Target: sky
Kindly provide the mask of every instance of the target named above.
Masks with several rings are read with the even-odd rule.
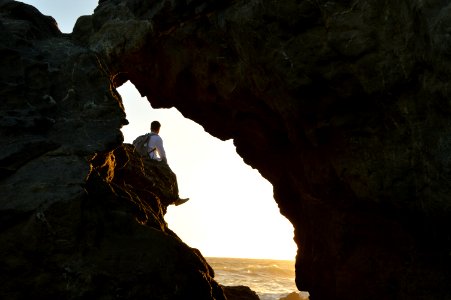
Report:
[[[153,109],[145,97],[143,98],[129,81],[118,89],[122,97],[129,125],[123,127],[124,142],[131,143],[136,137],[149,131],[150,121],[157,120],[162,124],[160,135],[163,139],[169,165],[177,176],[181,198],[191,198],[188,202],[180,206],[170,206],[165,218],[169,226],[187,245],[199,249],[205,257],[227,257],[260,258],[295,260],[296,246],[293,240],[293,227],[289,221],[281,215],[273,196],[272,185],[261,176],[258,171],[245,164],[242,159],[236,152],[232,140],[222,141],[208,134],[201,126],[186,118],[174,108],[168,109]],[[97,0],[27,0],[22,2],[33,5],[46,15],[50,15],[55,18],[61,31],[67,33],[71,32],[77,18],[82,15],[91,15],[97,4]]]

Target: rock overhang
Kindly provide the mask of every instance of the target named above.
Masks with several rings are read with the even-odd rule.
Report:
[[[365,299],[372,298],[400,299],[424,293],[414,286],[423,286],[429,293],[443,296],[449,272],[449,200],[449,138],[448,114],[450,105],[446,82],[448,65],[446,35],[441,34],[446,26],[446,7],[436,3],[386,3],[382,6],[369,1],[353,1],[339,4],[307,1],[222,1],[219,7],[212,1],[177,2],[163,1],[143,4],[136,1],[101,1],[94,15],[80,18],[70,38],[82,48],[89,49],[107,72],[103,75],[114,87],[129,79],[155,107],[176,107],[186,116],[201,124],[207,131],[222,139],[234,138],[238,153],[251,165],[257,168],[274,185],[275,197],[281,210],[293,224],[299,249],[297,260],[297,284],[319,299]],[[104,126],[98,134],[119,130],[120,116],[113,127]],[[102,144],[106,150],[119,142],[115,139]],[[266,148],[274,154],[270,161],[261,151]],[[422,280],[423,270],[431,275],[428,280]],[[434,41],[431,49],[428,40]]]

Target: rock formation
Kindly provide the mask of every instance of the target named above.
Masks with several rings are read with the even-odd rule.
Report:
[[[74,44],[69,37],[60,33],[53,19],[42,15],[34,7],[11,1],[0,1],[1,101],[0,129],[2,140],[0,159],[0,296],[3,299],[225,299],[223,289],[213,280],[214,272],[199,252],[189,247],[168,228],[164,218],[166,207],[177,195],[173,176],[155,163],[145,162],[133,152],[133,146],[122,144],[121,126],[126,123],[120,97],[112,87],[108,67],[96,53]]]
[[[128,230],[147,241],[158,235],[167,237],[167,243],[190,254],[182,263],[184,272],[195,272],[200,288],[189,293],[203,295],[196,298],[221,297],[201,256],[179,241],[165,225],[157,206],[142,206],[140,194],[131,186],[122,186],[118,191],[108,180],[109,176],[96,157],[105,162],[123,152],[120,128],[126,122],[120,98],[114,88],[129,80],[156,107],[174,107],[221,139],[233,138],[239,154],[273,184],[275,198],[281,211],[294,225],[297,246],[296,281],[300,289],[309,291],[313,300],[384,299],[451,299],[451,198],[451,142],[449,78],[451,74],[450,5],[445,1],[428,0],[374,1],[273,0],[175,1],[101,0],[93,15],[80,17],[71,35],[61,35],[50,18],[42,17],[30,7],[4,0],[0,2],[2,39],[1,108],[1,224],[2,278],[8,292],[11,274],[22,274],[31,287],[44,287],[59,274],[61,287],[80,284],[88,289],[96,282],[109,282],[111,265],[119,266],[111,252],[124,254],[130,248],[117,246]],[[146,275],[120,284],[120,291],[138,291]],[[160,272],[156,256],[140,261]],[[159,214],[149,222],[150,212]],[[145,254],[143,245],[136,253]]]
[[[225,294],[227,298],[227,299],[240,300],[258,300],[260,299],[257,294],[248,287],[244,286],[237,286],[231,287],[223,286]]]

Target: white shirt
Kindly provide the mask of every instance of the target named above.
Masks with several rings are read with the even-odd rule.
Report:
[[[154,133],[151,135],[149,139],[148,146],[149,155],[151,159],[159,160],[159,161],[166,158],[166,154],[163,146],[163,142],[161,137],[158,134]],[[155,148],[156,150],[154,151],[151,150]]]

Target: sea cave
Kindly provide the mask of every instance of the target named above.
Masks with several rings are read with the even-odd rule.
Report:
[[[227,299],[223,288],[214,279],[214,273],[199,251],[188,246],[168,227],[164,219],[172,182],[158,182],[146,171],[130,145],[124,144],[121,129],[127,122],[117,87],[130,80],[155,108],[174,107],[220,140],[233,139],[238,154],[274,186],[274,197],[282,213],[293,225],[297,247],[296,282],[299,289],[309,291],[312,300],[390,299],[451,299],[449,284],[451,277],[451,200],[451,142],[449,78],[451,69],[449,36],[450,6],[444,1],[417,1],[379,2],[367,0],[343,1],[174,1],[100,0],[93,14],[79,18],[71,34],[62,34],[51,17],[45,16],[31,6],[16,1],[0,0],[1,89],[0,224],[1,278],[0,298],[115,299]]]

